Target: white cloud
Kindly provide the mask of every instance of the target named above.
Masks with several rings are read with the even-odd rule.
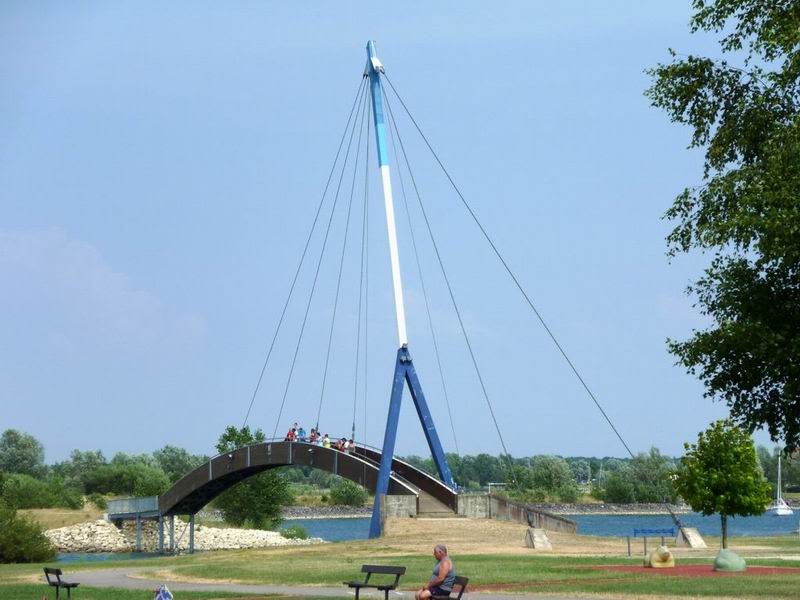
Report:
[[[3,291],[0,305],[6,305],[4,319],[11,319],[15,325],[34,332],[45,323],[49,326],[48,339],[64,348],[82,345],[87,339],[103,345],[126,346],[150,346],[193,339],[205,332],[205,319],[189,314],[167,315],[160,299],[151,292],[137,288],[126,274],[116,270],[108,263],[97,248],[81,240],[70,239],[62,230],[0,231],[0,287]]]

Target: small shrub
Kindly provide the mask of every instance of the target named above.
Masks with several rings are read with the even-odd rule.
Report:
[[[361,506],[366,502],[368,495],[365,489],[354,482],[345,479],[341,479],[332,485],[330,492],[330,502],[334,505],[357,506]]]
[[[98,509],[103,510],[107,509],[108,505],[106,498],[102,494],[96,493],[92,493],[87,497],[88,501],[95,505]]]
[[[308,539],[309,535],[305,528],[299,525],[294,525],[280,530],[281,535],[285,538],[290,539]]]
[[[31,520],[17,515],[15,510],[0,502],[0,563],[20,563],[43,562],[53,560],[56,554],[55,549],[45,535],[41,526]]]
[[[326,494],[322,494],[320,498],[320,502],[325,503],[329,502],[329,498]]]

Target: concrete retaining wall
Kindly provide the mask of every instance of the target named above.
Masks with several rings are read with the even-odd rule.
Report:
[[[502,520],[511,520],[529,525],[528,519],[530,515],[530,526],[551,531],[557,531],[569,533],[577,533],[577,523],[561,516],[528,507],[524,504],[495,496],[488,496],[490,518]]]
[[[468,518],[490,518],[490,512],[489,495],[484,493],[460,493],[457,498],[457,513]]]
[[[417,515],[417,497],[409,495],[387,495],[382,498],[382,503],[381,510],[383,519],[391,517],[413,517]]]
[[[458,497],[458,514],[470,518],[493,518],[501,520],[509,520],[527,524],[529,515],[531,520],[530,525],[541,529],[571,533],[577,533],[577,524],[567,518],[528,506],[524,504],[484,493],[461,493]]]

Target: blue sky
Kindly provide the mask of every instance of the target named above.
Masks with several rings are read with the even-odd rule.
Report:
[[[29,431],[45,444],[48,460],[62,460],[72,448],[147,452],[169,443],[209,453],[224,425],[242,422],[364,65],[366,40],[374,38],[388,73],[485,225],[633,450],[656,446],[673,455],[726,408],[702,398],[702,387],[667,355],[665,341],[705,325],[682,290],[707,259],[698,255],[667,262],[661,216],[681,187],[701,181],[701,154],[686,150],[688,131],[672,124],[642,96],[650,80],[643,70],[668,57],[667,48],[718,56],[712,37],[688,34],[689,2],[458,2],[389,6],[370,3],[174,2],[4,2],[0,8],[0,425]],[[622,448],[508,280],[409,127],[400,123],[509,451],[514,454],[623,455]],[[363,392],[356,399],[357,436],[380,445],[396,348],[386,235],[379,189],[370,190],[370,329],[366,413]],[[461,452],[501,450],[428,245],[420,244]],[[326,259],[279,432],[296,420],[312,425],[317,409],[338,261],[331,253]],[[335,436],[349,432],[352,420],[358,263],[350,241],[321,426]],[[412,352],[447,451],[454,449],[403,212],[398,215]],[[253,410],[250,423],[272,433],[312,275],[306,269]],[[425,453],[424,439],[407,396],[402,415],[398,453]],[[332,231],[331,248],[340,248],[342,226]]]

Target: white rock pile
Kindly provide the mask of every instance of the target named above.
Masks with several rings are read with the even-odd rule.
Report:
[[[102,520],[46,531],[47,536],[60,552],[130,552],[134,550],[136,538],[135,523],[127,520],[121,530],[109,522]],[[285,538],[280,533],[273,531],[195,526],[195,550],[237,549],[292,545],[304,545],[323,542],[320,538],[311,538],[303,540]],[[145,521],[142,525],[142,550],[148,552],[158,551],[158,527],[155,521]],[[175,519],[175,536],[176,544],[180,550],[188,550],[189,540],[188,523]],[[169,522],[165,520],[165,548],[169,547]]]
[[[133,550],[134,544],[113,524],[103,519],[71,526],[48,530],[44,533],[60,552],[128,552]]]

